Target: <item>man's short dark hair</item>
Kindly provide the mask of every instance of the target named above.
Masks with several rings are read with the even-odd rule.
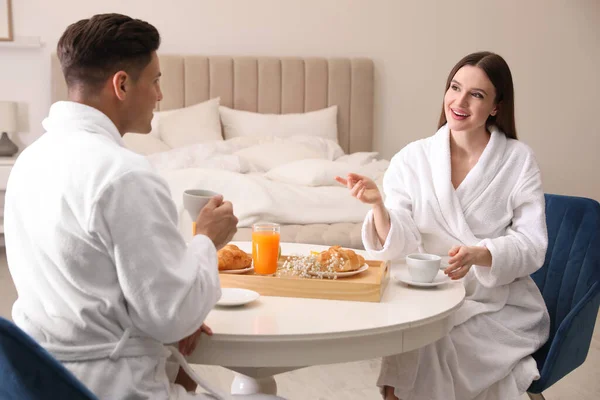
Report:
[[[138,79],[141,72],[151,61],[152,53],[157,50],[160,44],[160,36],[156,28],[145,21],[118,14],[100,14],[87,19],[81,20],[69,26],[62,35],[57,46],[57,54],[60,61],[63,73],[68,87],[80,86],[86,91],[94,92],[100,89],[109,77],[115,73],[122,70],[128,73],[134,81]]]

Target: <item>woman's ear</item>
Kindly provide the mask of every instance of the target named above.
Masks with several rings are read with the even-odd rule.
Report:
[[[497,113],[500,107],[500,103],[496,103],[494,107],[490,114],[492,116],[496,116]]]

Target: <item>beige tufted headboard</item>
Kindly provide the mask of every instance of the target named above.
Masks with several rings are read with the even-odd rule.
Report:
[[[203,56],[195,55],[160,55],[160,61],[162,74],[161,85],[164,97],[157,109],[166,110],[188,106],[220,96],[222,105],[236,109],[264,113],[299,113],[321,109],[334,105],[338,105],[338,136],[340,145],[347,153],[372,150],[373,126],[374,70],[372,60],[362,58],[295,58]],[[52,102],[67,99],[67,89],[57,57],[52,54]]]

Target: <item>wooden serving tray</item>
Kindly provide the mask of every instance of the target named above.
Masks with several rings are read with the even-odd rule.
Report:
[[[354,301],[379,302],[389,281],[389,261],[365,260],[369,267],[366,271],[352,276],[334,279],[322,278],[304,278],[285,273],[278,276],[269,276],[257,275],[252,272],[244,274],[220,274],[221,286],[225,288],[243,288],[255,291],[266,296],[273,296],[307,298]],[[280,264],[286,260],[290,256],[281,256]]]

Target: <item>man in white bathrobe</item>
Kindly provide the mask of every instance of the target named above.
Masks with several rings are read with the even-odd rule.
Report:
[[[339,178],[359,200],[373,205],[364,222],[362,234],[365,247],[376,258],[396,260],[416,251],[451,256],[446,272],[453,280],[462,279],[466,292],[466,301],[452,317],[452,329],[449,335],[419,350],[384,358],[378,383],[386,399],[421,400],[518,400],[539,373],[532,354],[546,342],[549,331],[549,318],[543,298],[530,275],[543,265],[547,244],[544,197],[539,170],[532,149],[517,140],[514,122],[513,85],[509,67],[501,57],[492,53],[482,52],[469,55],[458,63],[449,75],[438,132],[433,136],[410,144],[394,156],[384,178],[385,202],[375,183],[367,178],[351,173],[347,179]]]
[[[161,38],[151,24],[121,15],[109,14],[86,19],[69,26],[58,43],[58,54],[68,86],[70,101],[54,103],[43,123],[46,132],[20,155],[13,168],[7,187],[5,213],[5,235],[8,264],[19,296],[13,308],[14,321],[59,360],[101,399],[176,399],[197,398],[179,385],[172,384],[178,371],[178,365],[167,373],[167,360],[171,353],[163,344],[185,340],[184,350],[191,351],[205,318],[221,295],[216,251],[230,240],[236,231],[237,220],[230,203],[217,196],[201,211],[196,222],[198,234],[186,245],[177,228],[178,215],[167,185],[153,170],[147,159],[124,148],[122,135],[127,132],[148,133],[156,102],[162,99],[159,83],[160,69],[156,53]],[[227,396],[203,385],[218,398]]]

